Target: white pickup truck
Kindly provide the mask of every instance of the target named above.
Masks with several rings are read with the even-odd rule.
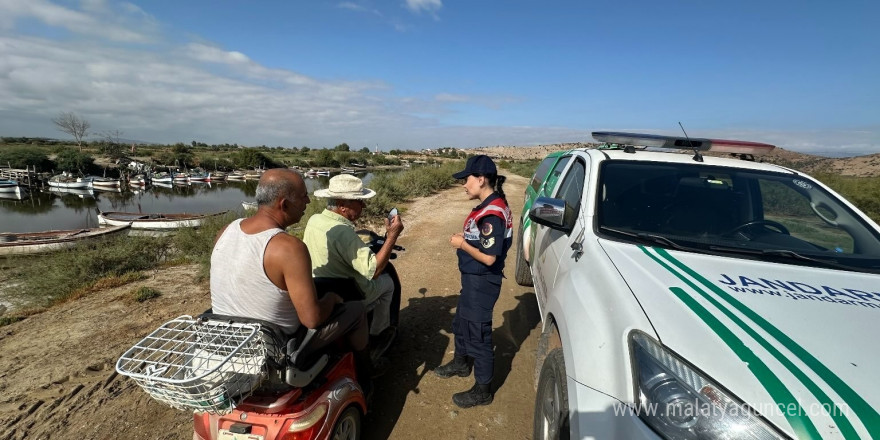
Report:
[[[880,342],[880,226],[825,185],[798,171],[751,160],[774,147],[758,143],[623,133],[593,133],[604,147],[560,153],[532,179],[536,185],[527,198],[520,229],[517,282],[534,285],[544,326],[537,357],[538,388],[535,406],[535,439],[577,438],[604,439],[880,439]],[[703,153],[725,152],[740,158],[722,158]]]

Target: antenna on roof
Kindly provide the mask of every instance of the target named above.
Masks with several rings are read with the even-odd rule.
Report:
[[[688,142],[688,143],[693,150],[695,154],[693,158],[694,160],[699,162],[703,162],[703,158],[698,149],[694,146],[682,125],[680,121],[678,123],[680,126]]]

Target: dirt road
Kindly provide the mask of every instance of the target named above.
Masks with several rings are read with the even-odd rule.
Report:
[[[195,266],[178,266],[149,273],[148,279],[123,287],[98,292],[0,329],[0,439],[191,439],[192,415],[156,403],[129,379],[114,374],[115,361],[121,353],[163,322],[183,314],[196,315],[210,306],[207,283],[192,282]],[[471,387],[473,378],[439,379],[429,371],[452,358],[451,322],[460,285],[454,252],[447,242],[450,235],[460,230],[464,217],[476,203],[467,199],[461,187],[410,203],[403,217],[406,229],[399,243],[407,248],[394,262],[402,278],[401,331],[398,341],[388,354],[393,363],[387,374],[378,379],[374,410],[364,422],[364,439],[530,439],[534,390],[534,357],[539,319],[533,289],[517,286],[513,279],[515,248],[508,255],[505,283],[494,314],[496,366],[495,377],[496,396],[493,405],[462,410],[451,403],[451,394]],[[521,210],[525,178],[509,175],[504,187],[515,215]],[[129,292],[143,285],[159,289],[163,296],[141,303],[133,301]]]

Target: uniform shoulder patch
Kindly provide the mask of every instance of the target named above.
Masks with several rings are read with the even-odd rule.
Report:
[[[481,228],[481,233],[484,235],[491,235],[493,231],[493,227],[491,223],[489,222],[484,222]]]
[[[493,246],[495,242],[495,238],[494,237],[491,237],[487,238],[480,239],[482,247],[487,249],[492,247]]]

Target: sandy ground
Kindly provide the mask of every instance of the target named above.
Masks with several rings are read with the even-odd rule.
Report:
[[[183,314],[197,315],[210,304],[207,284],[193,282],[196,266],[180,266],[147,273],[148,278],[128,286],[97,292],[74,302],[61,305],[17,323],[0,328],[0,439],[191,439],[192,415],[155,402],[129,379],[114,373],[115,360],[130,346],[165,321]],[[518,286],[513,279],[515,249],[510,250],[502,293],[494,312],[497,397],[492,405],[462,410],[451,403],[451,394],[471,387],[473,378],[439,379],[429,371],[452,358],[451,324],[460,283],[454,254],[447,237],[460,230],[464,217],[476,203],[467,199],[462,188],[455,188],[410,204],[403,215],[406,230],[398,243],[407,248],[394,262],[402,278],[401,334],[388,354],[393,363],[387,374],[379,379],[374,411],[364,420],[365,439],[530,439],[534,393],[534,353],[539,332],[539,317],[533,289]],[[505,189],[515,216],[521,210],[526,179],[509,174]],[[130,292],[143,285],[159,289],[163,296],[141,303],[131,300]]]

